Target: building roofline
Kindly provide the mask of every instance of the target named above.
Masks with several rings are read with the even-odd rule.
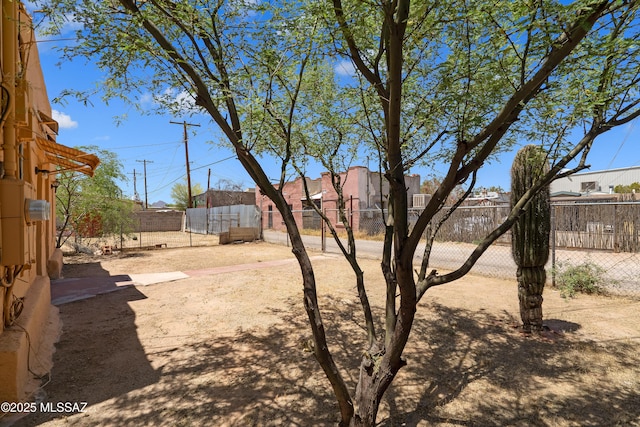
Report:
[[[613,172],[619,172],[629,170],[640,170],[640,166],[629,166],[631,167],[626,167],[600,170],[596,171],[578,172],[574,174],[570,175],[564,178],[569,178],[579,176],[581,176],[597,174]]]

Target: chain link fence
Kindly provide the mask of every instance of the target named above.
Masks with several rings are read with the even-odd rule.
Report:
[[[552,231],[550,239],[551,254],[547,265],[550,281],[570,266],[591,265],[601,273],[601,285],[615,293],[640,295],[640,203],[553,203],[552,208]],[[461,206],[444,221],[436,236],[430,259],[431,268],[450,270],[459,268],[485,236],[505,220],[510,210],[508,206]],[[355,232],[360,252],[369,250],[375,255],[381,255],[385,220],[387,212],[380,209],[346,211],[347,217]],[[470,272],[491,277],[513,279],[517,268],[511,256],[511,235],[507,232],[496,241],[481,257]],[[313,234],[320,235],[321,225],[320,218],[313,210],[299,212],[303,220],[302,225]],[[339,231],[343,228],[338,223],[338,211],[325,209],[325,213]],[[332,245],[330,235],[326,232],[326,240],[321,246],[331,252],[338,251],[337,246]],[[420,214],[421,210],[410,210],[410,227],[414,224]],[[425,248],[423,243],[416,252],[420,258]],[[445,214],[443,210],[433,221],[439,222]],[[377,242],[377,246],[365,242]]]
[[[83,228],[69,237],[66,244],[74,246],[77,251],[88,252],[106,252],[118,250],[134,250],[164,248],[174,248],[194,246],[209,246],[218,244],[218,236],[202,234],[191,231],[189,220],[183,211],[142,211],[134,214],[118,227],[120,231],[113,233],[106,233],[100,232],[100,228],[95,229]]]
[[[180,212],[179,222],[174,221],[169,226],[164,218],[156,218],[146,219],[145,223],[134,224],[134,231],[129,233],[121,233],[119,237],[119,246],[116,242],[116,247],[124,249],[174,248],[196,246],[209,246],[218,244],[218,236],[198,233],[193,230],[190,219],[184,212]]]
[[[601,271],[602,285],[614,292],[640,295],[640,203],[627,202],[623,203],[556,203],[552,205],[551,253],[548,268],[551,279],[569,266],[589,265]],[[123,225],[120,232],[107,235],[76,235],[69,239],[77,245],[99,250],[106,247],[117,250],[214,245],[219,244],[218,233],[227,231],[229,227],[259,227],[261,214],[256,206],[247,206],[241,211],[203,209],[190,209],[188,213],[172,211],[157,212],[145,211],[136,213],[128,225]],[[442,225],[438,231],[430,259],[430,267],[445,270],[452,270],[460,267],[484,237],[504,221],[509,212],[509,206],[464,206],[458,208]],[[346,214],[358,240],[358,250],[380,256],[387,212],[380,209],[363,210],[347,210]],[[511,279],[515,277],[516,266],[511,257],[510,232],[507,232],[485,252],[472,269],[472,273],[493,277]],[[322,222],[315,210],[294,211],[295,218],[307,233],[316,236],[318,241],[322,233]],[[337,210],[326,209],[325,213],[339,232],[343,232]],[[325,232],[325,241],[317,246],[333,252],[339,251],[329,235]],[[409,216],[411,227],[420,215],[420,210],[411,210]],[[446,212],[440,212],[434,221],[439,222]],[[420,257],[425,248],[423,243],[416,253]],[[273,232],[270,239],[275,239]]]
[[[583,265],[595,267],[602,275],[603,284],[608,290],[618,293],[640,295],[640,202],[619,202],[617,203],[556,203],[552,205],[551,264],[554,273],[561,273],[569,267]]]
[[[68,241],[79,250],[87,252],[122,250],[133,250],[163,248],[174,248],[194,246],[207,246],[219,244],[219,234],[228,231],[232,227],[245,227],[260,228],[260,213],[257,207],[252,205],[235,205],[207,209],[203,208],[197,208],[189,209],[185,212],[168,210],[160,211],[147,210],[133,213],[126,221],[115,228],[119,228],[119,232],[111,233],[102,232],[103,227],[98,223],[82,227]]]

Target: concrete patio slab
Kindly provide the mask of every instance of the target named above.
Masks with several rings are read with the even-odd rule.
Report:
[[[134,285],[140,285],[144,286],[158,283],[162,283],[167,282],[189,278],[190,276],[182,272],[177,271],[177,272],[154,273],[140,274],[130,274],[129,276]]]

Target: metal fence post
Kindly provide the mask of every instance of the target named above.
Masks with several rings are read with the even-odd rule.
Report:
[[[618,244],[617,240],[618,216],[618,208],[617,210],[618,205],[614,203],[613,209],[614,207],[614,213],[613,230],[613,235],[612,248],[614,252],[618,252],[620,247],[623,246]]]
[[[325,221],[321,219],[321,250],[323,253],[326,252],[326,238],[325,225]],[[323,214],[326,218],[326,209],[323,208]]]
[[[552,277],[552,286],[556,286],[556,228],[557,230],[556,223],[556,210],[560,207],[556,206],[551,206],[551,241],[552,263],[551,275]]]
[[[348,215],[349,220],[349,224],[352,230],[353,230],[353,195],[351,195],[350,198],[349,214]]]

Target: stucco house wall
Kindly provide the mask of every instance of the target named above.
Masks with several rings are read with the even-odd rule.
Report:
[[[40,65],[37,48],[31,28],[31,20],[20,1],[2,0],[2,14],[0,18],[0,36],[3,101],[0,128],[0,298],[1,303],[0,332],[0,401],[19,401],[27,397],[34,376],[29,372],[29,360],[42,359],[41,347],[48,322],[55,323],[50,300],[50,276],[58,277],[62,267],[62,252],[55,247],[55,194],[56,184],[55,171],[58,166],[91,174],[99,162],[96,157],[55,143],[58,124],[51,118],[51,110]]]

